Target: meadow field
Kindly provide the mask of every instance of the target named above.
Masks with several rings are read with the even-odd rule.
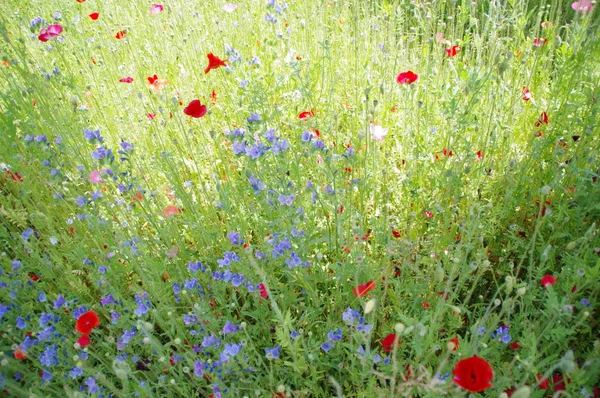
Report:
[[[333,397],[600,397],[600,11],[596,1],[532,0],[241,0],[230,2],[169,0],[2,0],[0,8],[0,397],[249,397],[288,398]]]

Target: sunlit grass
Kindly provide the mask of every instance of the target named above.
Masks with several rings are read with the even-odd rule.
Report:
[[[541,397],[564,389],[573,396],[593,396],[600,370],[597,315],[600,274],[599,204],[600,34],[597,9],[576,12],[589,2],[465,1],[240,2],[235,5],[173,1],[158,7],[147,1],[22,2],[10,0],[0,5],[0,128],[1,299],[0,386],[15,396],[272,396],[301,397],[458,396],[467,394],[456,363],[477,354],[493,368],[493,379],[481,394],[493,397],[519,389],[521,396]],[[90,345],[81,349],[78,317],[91,310],[98,314],[100,324],[89,333]],[[50,23],[64,29],[44,42],[38,37]],[[206,72],[209,52],[227,63]]]

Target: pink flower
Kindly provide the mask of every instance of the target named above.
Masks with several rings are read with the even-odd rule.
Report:
[[[157,15],[161,13],[164,9],[164,8],[162,5],[158,4],[154,4],[150,7],[149,12],[152,15]]]
[[[130,77],[127,77],[119,79],[119,82],[126,83],[132,83],[134,79]]]
[[[172,205],[170,205],[166,207],[165,208],[163,211],[163,215],[166,217],[171,217],[179,213],[179,211],[177,207]]]
[[[233,4],[226,4],[223,8],[226,12],[230,12],[230,13],[234,11],[237,7],[237,5]]]
[[[91,183],[101,183],[105,182],[101,179],[100,172],[96,170],[95,170],[90,173],[89,179]]]
[[[583,14],[584,13],[591,11],[594,7],[594,6],[591,0],[580,0],[572,3],[572,7],[575,11]]]
[[[545,38],[535,38],[533,42],[534,46],[539,47],[543,46],[547,43],[547,39]]]
[[[386,135],[388,131],[388,129],[377,125],[371,124],[370,127],[371,136],[374,140],[379,141],[383,141],[383,140]]]
[[[58,36],[62,33],[63,29],[61,25],[55,24],[53,24],[41,30],[38,39],[43,42],[49,41],[48,40]]]
[[[172,246],[170,250],[166,252],[166,256],[170,259],[172,259],[177,256],[178,252],[178,247],[176,246]]]

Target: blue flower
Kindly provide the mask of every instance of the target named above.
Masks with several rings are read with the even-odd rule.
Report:
[[[21,236],[25,241],[29,240],[29,239],[33,233],[34,232],[32,228],[27,228],[21,235]]]
[[[280,346],[278,345],[274,346],[276,347],[270,348],[265,348],[266,356],[267,359],[278,359],[279,357],[279,352]]]
[[[334,343],[328,341],[328,342],[323,343],[320,347],[323,351],[327,353],[332,347],[333,349]]]
[[[40,363],[44,366],[50,367],[53,366],[58,365],[57,348],[56,344],[51,345],[47,347],[39,356]]]
[[[225,348],[221,354],[220,359],[222,362],[226,361],[230,358],[236,356],[240,351],[242,347],[242,344],[225,344]]]
[[[201,262],[200,261],[196,262],[195,263],[190,261],[189,263],[188,261],[188,269],[193,272],[196,272],[200,270],[203,272],[208,268],[204,266],[203,266]]]
[[[83,375],[84,372],[83,369],[76,366],[72,368],[73,369],[69,372],[69,376],[73,379],[75,379]]]
[[[254,191],[261,191],[265,189],[265,185],[257,178],[253,176],[249,176],[249,181]]]
[[[333,330],[328,332],[328,339],[331,341],[340,341],[342,338],[342,330],[343,329],[339,328],[335,330]]]
[[[59,295],[56,300],[55,300],[53,304],[53,308],[56,309],[60,308],[65,304],[65,300],[63,296],[64,295]]]
[[[589,299],[585,298],[582,298],[580,302],[582,305],[586,307],[590,307],[590,303]]]
[[[300,333],[294,330],[293,329],[291,333],[290,331],[290,337],[293,339],[297,339],[300,335]]]
[[[344,321],[348,326],[352,326],[356,320],[360,319],[360,312],[351,308],[349,308],[342,314],[342,318]]]
[[[27,325],[25,321],[22,317],[20,317],[20,316],[16,318],[16,325],[15,325],[17,329],[24,329],[26,326]]]

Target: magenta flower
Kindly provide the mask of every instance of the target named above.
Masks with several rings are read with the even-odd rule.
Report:
[[[53,38],[58,36],[62,33],[63,29],[61,25],[55,24],[51,25],[47,27],[42,29],[38,38],[40,41],[45,42]]]

